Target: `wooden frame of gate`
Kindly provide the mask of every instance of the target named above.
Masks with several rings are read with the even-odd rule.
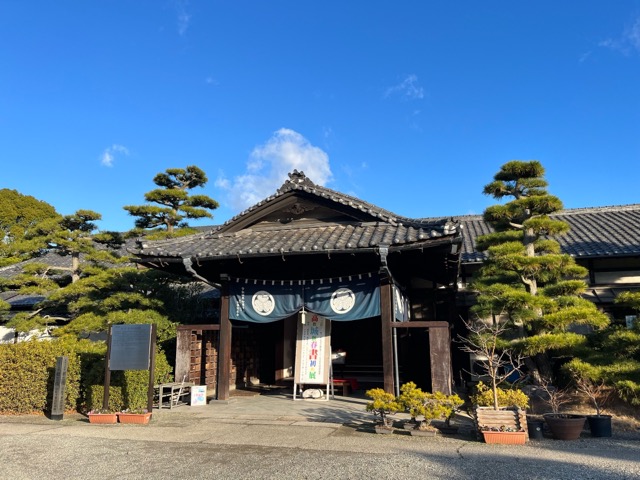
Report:
[[[445,321],[413,321],[397,322],[391,322],[391,328],[427,328],[429,332],[430,366],[431,376],[431,388],[432,392],[439,391],[448,395],[452,395],[452,372],[451,353],[450,324]],[[434,364],[439,364],[442,368],[433,369]],[[386,385],[386,370],[385,372],[385,387]],[[393,376],[391,379],[391,385],[393,385]]]

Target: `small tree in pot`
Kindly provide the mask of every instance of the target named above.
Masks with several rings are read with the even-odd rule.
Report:
[[[462,344],[461,349],[465,352],[475,355],[489,380],[488,386],[481,382],[477,387],[477,393],[471,397],[474,407],[474,418],[479,435],[485,436],[483,432],[495,427],[512,432],[521,432],[526,439],[527,432],[526,419],[526,409],[528,405],[528,397],[521,390],[512,388],[508,389],[501,388],[514,373],[518,373],[522,363],[521,357],[513,352],[508,341],[504,340],[503,336],[508,329],[506,323],[497,320],[490,323],[482,321],[464,322],[469,332],[467,337],[460,336],[459,340]]]
[[[548,377],[542,377],[539,387],[544,394],[544,399],[551,409],[553,413],[547,413],[543,415],[544,419],[552,433],[554,438],[562,440],[574,440],[579,438],[585,423],[586,418],[582,415],[566,413],[561,413],[561,406],[572,401],[572,397],[566,389],[557,387],[553,385]]]
[[[503,337],[508,330],[506,323],[496,320],[490,323],[479,320],[475,322],[464,322],[469,332],[468,336],[459,336],[459,340],[462,345],[461,350],[467,353],[472,354],[477,358],[477,362],[489,378],[489,387],[491,394],[491,402],[488,406],[493,406],[494,410],[500,409],[502,405],[500,400],[501,390],[500,385],[504,384],[513,375],[518,373],[522,364],[521,356],[514,353],[509,344]]]
[[[380,421],[376,426],[376,432],[383,433],[388,433],[393,432],[392,422],[388,419],[390,415],[403,410],[402,406],[393,394],[387,392],[381,388],[375,388],[366,391],[365,395],[373,400],[366,404],[366,410],[373,412],[375,418],[380,417]]]
[[[609,437],[612,435],[611,422],[611,416],[602,414],[601,411],[608,401],[613,391],[611,387],[606,384],[601,371],[598,367],[589,364],[579,359],[574,359],[564,366],[564,367],[571,375],[576,385],[577,390],[587,396],[596,409],[596,415],[588,415],[587,420],[592,436],[597,437]]]
[[[462,399],[457,395],[447,395],[441,392],[427,393],[418,388],[414,382],[409,382],[401,386],[401,394],[398,398],[398,401],[411,416],[411,421],[407,424],[413,435],[421,432],[435,434],[440,430],[432,424],[433,420],[440,419],[446,419],[447,425],[456,408],[463,404]],[[418,418],[423,418],[419,422]]]

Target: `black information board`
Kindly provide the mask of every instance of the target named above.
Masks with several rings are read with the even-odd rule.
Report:
[[[109,360],[109,369],[113,371],[118,370],[148,370],[150,365],[151,339],[151,333],[152,325],[148,324],[124,324],[120,325],[113,325],[111,329],[111,348]]]

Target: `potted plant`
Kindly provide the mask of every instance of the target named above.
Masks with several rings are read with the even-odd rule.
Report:
[[[400,386],[401,395],[396,399],[404,411],[408,412],[410,416],[410,420],[404,423],[404,428],[407,430],[412,430],[418,426],[417,416],[419,415],[418,410],[421,406],[423,402],[423,391],[413,382],[408,382]]]
[[[491,322],[480,321],[465,323],[470,334],[466,337],[460,336],[461,348],[464,352],[474,354],[489,380],[489,385],[485,385],[481,380],[476,387],[476,393],[470,397],[474,407],[473,414],[478,437],[485,438],[484,432],[490,431],[494,428],[516,432],[526,440],[527,436],[526,411],[529,400],[526,394],[519,389],[513,388],[505,389],[500,386],[519,373],[522,362],[521,357],[513,352],[508,343],[502,338],[508,330],[507,323],[496,320]]]
[[[443,429],[437,427],[433,421],[437,419],[445,419],[445,423],[448,422],[453,414],[455,406],[459,406],[464,402],[456,395],[447,395],[439,391],[432,393],[423,393],[422,398],[422,403],[413,413],[422,417],[423,419],[411,433],[413,435],[427,435],[432,436]]]
[[[548,378],[543,378],[539,386],[545,395],[543,398],[547,402],[553,413],[547,413],[543,415],[544,420],[555,439],[566,440],[574,440],[579,438],[584,427],[586,417],[582,415],[560,412],[561,406],[570,401],[570,396],[567,390],[553,386]]]
[[[523,428],[517,429],[513,427],[501,426],[500,427],[481,425],[480,427],[485,443],[490,444],[516,444],[520,445],[525,444],[527,438],[526,433]]]
[[[148,424],[150,420],[152,414],[145,409],[127,409],[118,413],[118,419],[120,423],[137,424]]]
[[[404,410],[408,412],[411,418],[410,422],[405,423],[405,428],[409,428],[411,435],[428,436],[435,436],[439,431],[431,425],[431,421],[441,415],[439,405],[432,394],[426,393],[416,386],[415,382],[409,382],[401,386],[401,394],[397,400]]]
[[[379,417],[380,419],[375,426],[376,433],[393,433],[393,425],[388,416],[402,410],[402,407],[394,395],[385,391],[381,388],[375,388],[366,391],[365,395],[373,400],[366,404],[366,410],[372,412],[376,418]]]
[[[587,421],[592,437],[612,437],[611,419],[611,415],[606,415],[601,413],[604,406],[608,401],[612,393],[612,389],[607,385],[598,368],[578,359],[572,359],[565,367],[571,375],[576,385],[578,391],[586,395],[594,406],[596,411],[596,415],[587,415]]]
[[[401,395],[396,399],[402,408],[411,416],[411,420],[404,424],[405,428],[411,431],[411,435],[434,436],[448,425],[451,429],[450,421],[454,414],[456,409],[460,407],[464,402],[458,395],[447,395],[441,392],[430,393],[424,392],[413,382],[407,382],[400,387]],[[444,426],[439,427],[434,424],[435,419],[445,419]]]
[[[445,395],[445,397],[442,401],[446,413],[445,420],[443,425],[435,425],[439,430],[444,433],[457,433],[458,429],[458,426],[451,423],[457,412],[464,403],[464,399],[463,401],[457,394]]]
[[[90,423],[99,424],[116,424],[118,420],[116,413],[109,409],[102,408],[104,409],[96,409],[90,410],[87,414]]]
[[[470,397],[473,405],[473,417],[478,433],[487,443],[499,443],[508,437],[522,437],[522,441],[511,439],[505,443],[516,444],[524,443],[528,437],[526,417],[526,409],[530,400],[522,390],[515,388],[507,389],[496,386],[492,389],[480,381],[476,387],[476,393]],[[495,431],[510,432],[516,432],[516,435],[496,436],[490,433]],[[493,437],[491,442],[487,442],[489,436]]]

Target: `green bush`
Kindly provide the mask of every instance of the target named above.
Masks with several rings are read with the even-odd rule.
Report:
[[[149,375],[147,370],[132,371],[111,371],[109,394],[109,409],[116,411],[127,409],[135,410],[147,408]],[[104,353],[99,361],[93,362],[83,381],[87,393],[83,410],[90,410],[103,408],[104,390]],[[157,349],[154,375],[154,384],[172,381],[171,368],[163,351]]]
[[[78,350],[81,346],[76,340],[54,341],[34,341],[0,345],[0,414],[21,414],[50,411],[52,400],[56,361],[59,356],[67,356],[69,360],[65,393],[65,411],[74,410],[77,406],[80,393],[80,365]]]
[[[32,341],[0,345],[0,414],[17,414],[42,413],[51,409],[56,360],[61,356],[67,356],[69,360],[65,393],[65,411],[84,411],[102,407],[104,388],[104,377],[106,346],[103,342],[93,342],[66,337],[49,341]],[[136,408],[143,408],[147,407],[148,371],[112,372],[110,386],[110,404],[113,409]],[[169,381],[171,377],[171,369],[162,350],[156,354],[155,383]]]
[[[618,394],[620,398],[631,405],[636,407],[640,407],[640,384],[637,383],[630,380],[624,380],[622,381],[616,382],[615,387]]]
[[[516,406],[522,409],[526,409],[529,403],[529,399],[523,391],[518,389],[505,389],[497,387],[498,407],[507,407]],[[471,396],[471,400],[475,406],[488,407],[494,407],[493,397],[493,393],[490,387],[481,382],[480,381],[476,387],[477,393]]]
[[[402,406],[393,394],[386,392],[381,388],[376,388],[365,391],[365,395],[373,400],[366,404],[366,410],[374,413],[374,416],[380,416],[380,421],[383,426],[390,426],[390,422],[388,416],[392,414],[403,410]]]
[[[424,392],[413,382],[407,382],[400,387],[401,395],[396,399],[399,403],[410,415],[415,420],[419,417],[423,418],[422,424],[429,425],[432,420],[440,418],[449,420],[453,416],[455,412],[464,402],[458,395],[447,395],[442,392],[437,391],[433,393]]]

